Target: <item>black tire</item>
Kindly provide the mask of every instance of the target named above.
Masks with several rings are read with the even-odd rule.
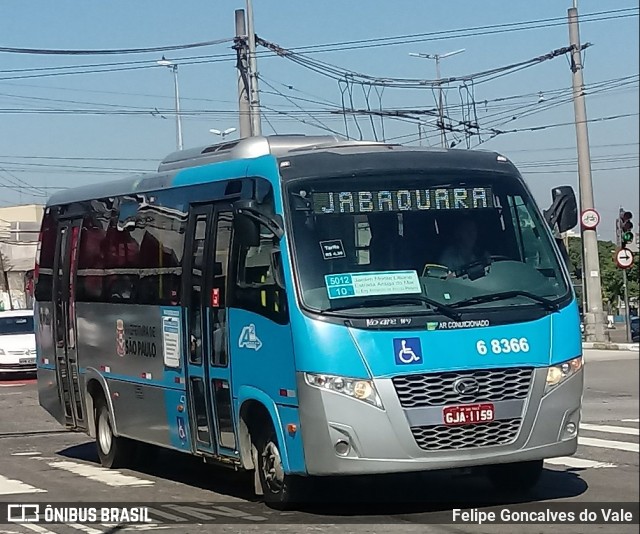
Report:
[[[280,449],[276,435],[272,428],[268,427],[259,431],[254,441],[257,452],[257,469],[263,491],[264,502],[273,507],[282,510],[289,509],[296,503],[300,503],[303,497],[302,490],[302,480],[298,477],[285,474],[280,457]]]
[[[96,430],[96,445],[99,459],[102,466],[106,468],[114,468],[123,467],[129,464],[132,460],[134,452],[134,443],[127,439],[122,437],[116,437],[114,434],[111,419],[111,415],[104,399],[100,398],[96,404],[96,414],[95,418]]]
[[[497,490],[522,493],[531,490],[538,482],[543,470],[543,460],[530,461],[506,464],[500,464],[489,466],[488,471],[488,477],[492,484]]]

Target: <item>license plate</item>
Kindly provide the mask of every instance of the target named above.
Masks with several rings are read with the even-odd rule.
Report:
[[[453,425],[476,424],[490,422],[494,420],[494,405],[490,403],[483,403],[479,404],[475,404],[445,407],[443,410],[443,420],[446,425]]]
[[[19,360],[19,364],[24,364],[26,365],[35,364],[35,358],[22,358],[20,359]]]

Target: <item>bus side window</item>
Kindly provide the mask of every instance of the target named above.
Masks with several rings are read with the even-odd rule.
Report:
[[[190,311],[190,362],[198,365],[202,363],[202,339],[201,314],[205,281],[203,276],[203,272],[205,261],[205,241],[207,233],[207,227],[208,221],[205,215],[199,215],[196,221],[191,253],[192,259],[191,272]]]
[[[212,312],[210,317],[213,322],[211,330],[213,346],[212,364],[218,366],[226,366],[228,361],[225,335],[227,318],[226,304],[227,277],[232,231],[232,212],[220,212],[217,219],[216,230],[214,260],[211,286],[212,290],[211,299]],[[214,302],[214,293],[216,296]]]
[[[49,302],[53,300],[52,287],[52,279],[57,232],[57,223],[55,213],[49,208],[45,213],[43,220],[40,238],[40,251],[37,266],[35,292],[35,300]]]
[[[242,308],[262,315],[280,324],[286,324],[288,320],[285,291],[276,284],[272,264],[272,253],[276,247],[276,237],[267,229],[261,226],[261,234],[260,245],[256,247],[239,246],[238,257],[238,267],[235,291],[235,305]]]

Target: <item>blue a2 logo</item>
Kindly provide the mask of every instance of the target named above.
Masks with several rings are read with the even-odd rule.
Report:
[[[256,328],[254,324],[250,324],[242,328],[238,343],[239,348],[245,348],[252,349],[256,351],[260,350],[262,346],[262,342],[258,337],[256,333]]]
[[[421,343],[419,338],[393,338],[393,344],[395,359],[395,363],[399,365],[416,364],[423,362]]]

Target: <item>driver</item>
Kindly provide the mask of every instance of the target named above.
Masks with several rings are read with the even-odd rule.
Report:
[[[480,261],[484,256],[477,251],[478,239],[478,230],[476,221],[468,215],[457,220],[449,238],[450,242],[445,248],[440,258],[440,263],[448,268],[452,273],[473,262]]]

